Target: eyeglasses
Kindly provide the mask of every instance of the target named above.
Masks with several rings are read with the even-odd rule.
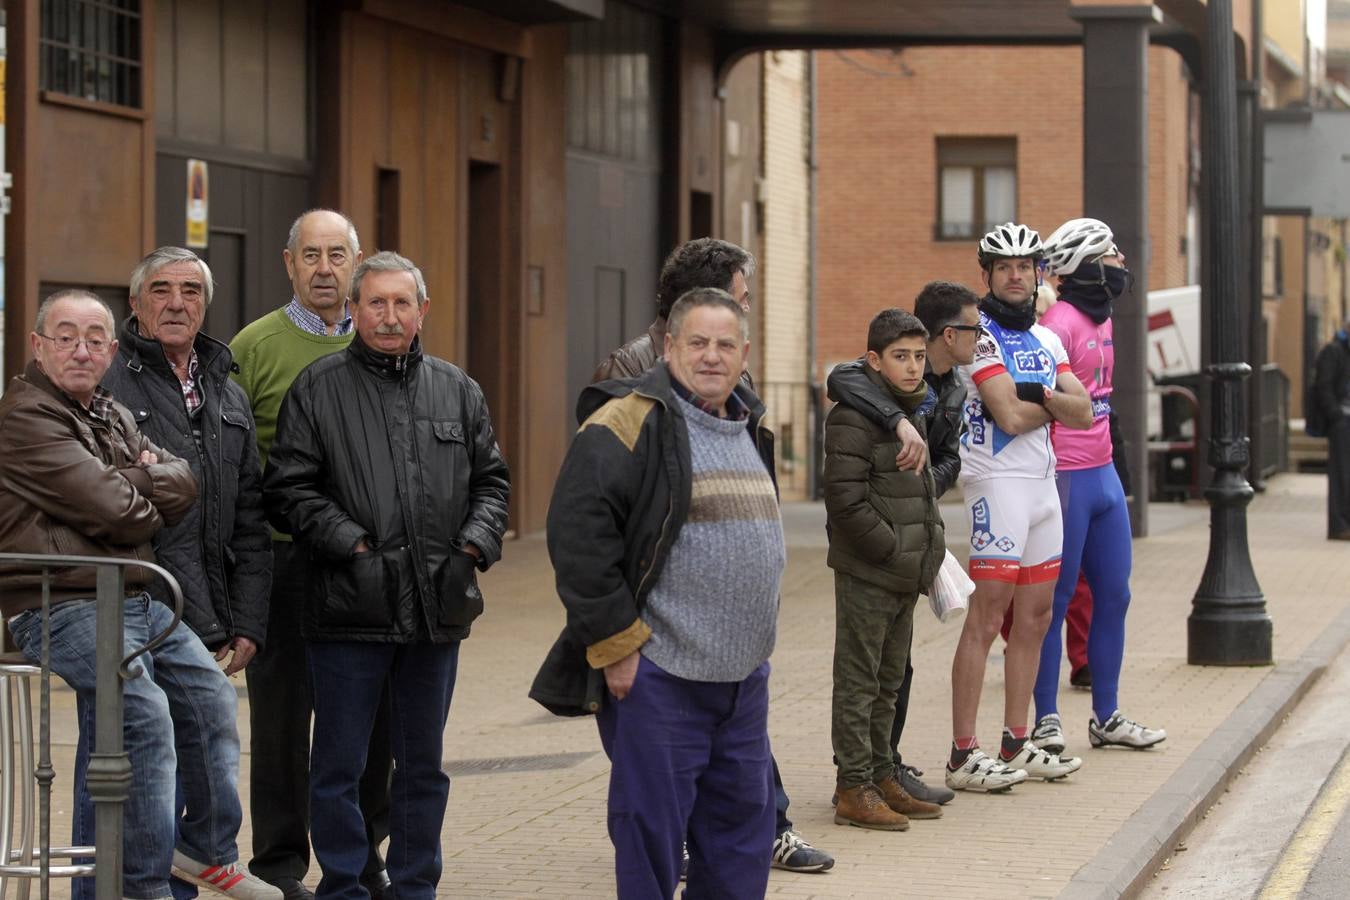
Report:
[[[97,337],[88,337],[82,338],[67,334],[51,336],[39,332],[35,332],[39,337],[52,341],[58,351],[65,353],[73,353],[80,344],[84,345],[90,354],[99,355],[109,348],[111,342],[106,339]]]
[[[943,327],[959,331],[979,332],[981,330],[981,326],[977,325],[951,324]]]

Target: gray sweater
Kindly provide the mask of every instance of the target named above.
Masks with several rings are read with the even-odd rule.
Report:
[[[641,649],[645,657],[673,675],[693,681],[738,682],[749,676],[772,652],[775,640],[780,582],[787,555],[775,488],[748,432],[746,421],[716,418],[680,398],[680,408],[688,425],[692,473],[690,511],[641,616],[653,633]]]

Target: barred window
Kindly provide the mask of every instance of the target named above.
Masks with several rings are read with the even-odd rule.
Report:
[[[142,104],[142,35],[141,0],[40,0],[40,89],[91,101],[140,108]]]

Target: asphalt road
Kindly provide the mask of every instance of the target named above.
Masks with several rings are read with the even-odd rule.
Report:
[[[1350,712],[1344,700],[1350,693],[1350,653],[1343,652],[1260,752],[1251,761],[1193,832],[1176,849],[1140,896],[1154,900],[1184,898],[1234,898],[1340,900],[1350,896]]]

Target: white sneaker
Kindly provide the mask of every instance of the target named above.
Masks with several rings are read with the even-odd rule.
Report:
[[[945,765],[945,783],[951,790],[964,790],[994,793],[1010,790],[1013,786],[1026,780],[1028,773],[1016,767],[1010,767],[991,757],[976,747],[961,766],[956,771]]]
[[[1082,765],[1082,759],[1071,757],[1064,758],[1036,747],[1028,740],[1012,758],[1002,763],[1006,766],[1024,770],[1030,778],[1040,778],[1047,781],[1058,780],[1076,772]]]
[[[195,861],[175,849],[173,855],[172,874],[199,887],[239,900],[283,900],[284,894],[280,889],[263,881],[252,874],[243,862],[239,861],[218,865],[209,865]]]
[[[1034,746],[1051,754],[1062,755],[1066,747],[1060,716],[1054,712],[1041,718],[1029,737],[1029,742]]]
[[[1088,727],[1089,740],[1092,747],[1097,748],[1112,746],[1120,746],[1135,749],[1146,749],[1166,740],[1166,731],[1162,729],[1149,729],[1123,716],[1117,709],[1108,719],[1104,725],[1099,724],[1095,716],[1090,719]]]

